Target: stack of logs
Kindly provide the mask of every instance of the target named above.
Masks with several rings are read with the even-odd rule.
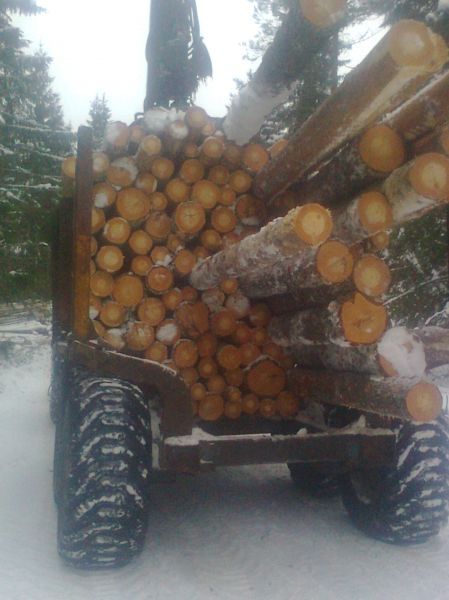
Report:
[[[248,299],[241,291],[236,279],[224,278],[212,288],[200,293],[189,284],[189,275],[198,262],[224,248],[229,247],[258,230],[265,218],[264,205],[250,193],[254,175],[270,158],[270,154],[259,144],[248,144],[243,148],[227,141],[203,109],[193,106],[184,113],[156,109],[148,111],[142,120],[129,126],[120,122],[111,122],[105,133],[105,150],[93,154],[94,185],[92,199],[91,278],[90,318],[97,339],[109,348],[158,362],[178,372],[190,388],[194,409],[203,420],[216,420],[223,415],[236,420],[242,413],[249,415],[292,417],[298,412],[298,401],[287,389],[286,371],[294,364],[289,353],[271,340],[267,332],[271,314],[265,303]],[[63,176],[70,181],[75,179],[76,157],[68,157],[63,164]]]
[[[440,352],[448,340],[447,330],[424,329],[413,333],[401,328],[391,328],[384,300],[392,279],[388,265],[375,253],[388,246],[389,231],[449,201],[448,71],[439,74],[449,58],[445,42],[421,23],[404,20],[396,25],[321,107],[297,131],[290,141],[281,140],[268,151],[251,141],[242,147],[228,141],[202,109],[193,106],[185,114],[161,109],[149,110],[141,121],[129,126],[112,122],[106,133],[106,152],[95,154],[92,228],[91,319],[98,339],[112,348],[159,362],[177,371],[190,388],[194,409],[202,419],[239,418],[241,414],[288,418],[298,413],[298,399],[353,407],[390,416],[426,421],[437,417],[443,402],[438,387],[424,377],[427,368],[449,363],[447,352]],[[62,169],[66,177],[75,178],[74,158],[67,159]],[[224,130],[232,130],[225,118]]]
[[[440,413],[443,399],[428,370],[448,363],[448,330],[428,327],[413,332],[390,326],[385,298],[393,278],[387,264],[376,254],[389,246],[389,231],[449,201],[449,72],[442,70],[448,59],[446,43],[423,24],[413,21],[400,21],[322,106],[299,128],[291,140],[278,142],[273,159],[256,175],[252,192],[265,202],[270,222],[258,232],[196,266],[190,280],[197,289],[208,289],[224,277],[238,278],[242,291],[251,298],[264,300],[276,316],[270,321],[269,332],[274,342],[293,351],[297,364],[290,377],[295,392],[300,399],[357,408],[394,417],[432,420]]]

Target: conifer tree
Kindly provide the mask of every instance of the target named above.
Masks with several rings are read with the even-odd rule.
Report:
[[[97,94],[91,103],[89,113],[90,118],[87,122],[92,129],[93,133],[93,141],[95,148],[100,148],[106,126],[111,116],[111,112],[108,106],[104,92],[101,97]]]
[[[49,296],[49,279],[48,275],[49,245],[52,226],[52,215],[58,199],[60,166],[63,156],[71,151],[73,136],[65,127],[59,99],[52,89],[52,80],[49,74],[50,58],[41,50],[34,54],[27,54],[27,44],[18,28],[13,26],[12,17],[14,13],[35,14],[41,10],[33,0],[8,0],[0,5],[0,127],[0,302],[36,296]]]

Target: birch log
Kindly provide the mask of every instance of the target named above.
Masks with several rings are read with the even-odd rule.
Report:
[[[405,20],[397,23],[352,73],[348,75],[336,92],[301,126],[282,152],[261,170],[255,179],[254,192],[266,201],[286,189],[296,180],[374,122],[385,112],[393,110],[411,96],[436,72],[447,62],[448,54],[445,42],[423,24],[412,20]]]

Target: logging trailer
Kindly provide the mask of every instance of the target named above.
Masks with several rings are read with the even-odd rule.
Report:
[[[337,182],[347,199],[375,181],[381,182],[393,172],[396,184],[382,188],[394,208],[386,229],[417,216],[449,197],[448,187],[438,199],[404,178],[405,153],[393,167],[371,168],[350,144],[373,124],[407,139],[409,156],[415,157],[413,145],[435,134],[448,119],[447,95],[449,88],[447,71],[430,83],[433,120],[423,121],[428,105],[415,91],[428,83],[429,69],[403,69],[411,79],[406,82],[382,44],[295,135],[286,148],[255,173],[253,190],[268,206],[266,227],[198,263],[190,277],[179,279],[201,291],[216,287],[226,277],[236,279],[248,298],[264,298],[274,315],[270,331],[280,346],[292,349],[294,360],[287,372],[290,390],[300,398],[298,408],[288,414],[242,414],[203,418],[192,409],[190,385],[172,366],[144,358],[142,350],[132,346],[128,354],[105,343],[105,328],[90,311],[92,212],[93,187],[99,179],[94,167],[91,129],[79,128],[76,167],[65,186],[58,210],[58,224],[53,251],[53,336],[52,413],[56,426],[54,469],[54,490],[58,513],[58,550],[68,563],[81,568],[113,567],[127,563],[143,547],[148,513],[151,509],[151,482],[158,477],[180,474],[198,474],[218,467],[275,463],[288,464],[293,481],[304,490],[320,494],[340,489],[351,520],[366,533],[387,542],[403,544],[422,542],[437,534],[447,518],[449,503],[448,467],[449,463],[448,427],[436,386],[412,377],[383,377],[376,359],[372,359],[373,340],[357,339],[337,345],[338,362],[328,349],[340,324],[328,313],[325,327],[319,311],[302,310],[305,295],[338,297],[335,285],[317,283],[317,275],[310,273],[317,248],[291,236],[292,218],[300,210],[290,205],[292,194],[309,187],[323,205],[335,206],[335,173],[341,171],[342,161],[358,161],[358,168]],[[340,209],[333,218],[336,235],[350,246],[368,236],[362,225],[348,226],[355,213]],[[368,93],[378,93],[379,102],[370,102],[362,93],[354,94],[364,76],[378,74]],[[134,154],[138,146],[127,145],[111,151],[111,161]],[[356,342],[363,344],[358,360],[371,353],[366,370],[345,355],[358,352]],[[146,136],[154,134],[144,114],[133,124]],[[237,121],[238,103],[233,102],[227,136]],[[437,158],[433,168],[449,169],[447,158]],[[431,349],[439,344],[423,334],[420,342]],[[449,363],[446,349],[434,364]],[[271,243],[279,253],[275,261],[267,250]],[[128,259],[118,273],[129,273]],[[179,162],[179,144],[171,157]],[[391,112],[384,123],[382,115],[398,107],[398,112]],[[440,344],[447,332],[436,332]],[[302,177],[313,168],[314,178]],[[405,203],[405,186],[412,201]],[[390,90],[389,101],[385,101],[385,88]],[[297,256],[310,256],[307,264]]]

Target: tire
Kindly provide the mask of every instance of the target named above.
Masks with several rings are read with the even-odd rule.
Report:
[[[127,382],[111,378],[99,378],[77,370],[71,382],[71,398],[66,404],[63,418],[60,424],[59,446],[55,450],[55,494],[58,504],[58,550],[61,557],[72,566],[83,568],[110,568],[126,564],[142,550],[146,533],[149,504],[148,495],[148,485],[151,467],[151,433],[149,409],[139,388]]]
[[[436,535],[447,522],[449,510],[449,427],[447,417],[443,416],[435,422],[422,424],[410,423],[404,424],[397,432],[397,442],[396,463],[394,468],[388,469],[357,472],[346,476],[342,490],[343,502],[350,518],[357,527],[373,538],[389,543],[405,545],[422,543]]]
[[[321,471],[318,467],[304,463],[288,463],[287,466],[290,472],[291,478],[294,484],[301,492],[314,497],[333,497],[339,495],[340,491],[340,476],[335,473]]]

